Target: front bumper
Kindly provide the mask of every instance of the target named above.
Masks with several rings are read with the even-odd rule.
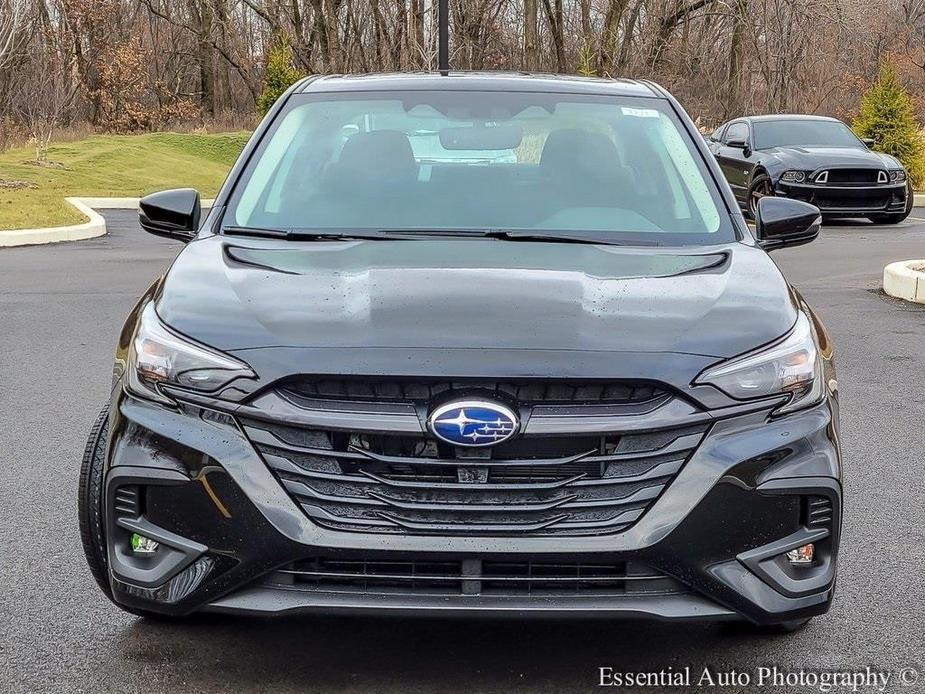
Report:
[[[841,514],[840,461],[834,400],[778,420],[769,418],[768,409],[736,410],[711,422],[706,436],[678,474],[636,523],[616,534],[567,537],[530,536],[514,537],[371,534],[328,529],[311,521],[285,490],[232,416],[189,403],[176,412],[129,396],[116,389],[106,483],[108,547],[114,599],[128,606],[170,614],[186,614],[198,610],[242,613],[353,612],[420,614],[487,614],[646,617],[668,619],[746,619],[758,623],[775,623],[825,613],[832,598]],[[423,585],[398,578],[393,581],[287,581],[297,563],[320,558],[325,560],[415,566],[424,561],[459,567],[459,576],[427,575]],[[562,590],[526,575],[522,567],[550,564],[568,567],[603,565],[619,570],[618,590],[583,590],[590,582],[570,579]],[[775,558],[809,540],[818,544],[819,564],[795,575]],[[164,561],[133,557],[126,549],[130,532],[139,532],[163,543]],[[487,579],[488,566],[520,566],[510,585]],[[807,507],[814,498],[828,502],[828,525],[813,524]],[[647,580],[634,582],[633,573],[641,571]]]
[[[823,214],[833,216],[863,216],[871,214],[898,214],[905,211],[907,203],[907,186],[906,182],[878,184],[830,185],[826,184],[777,182],[774,192],[778,195],[803,201],[817,206]]]

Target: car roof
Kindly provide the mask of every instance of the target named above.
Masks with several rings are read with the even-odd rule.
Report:
[[[744,120],[754,122],[789,121],[798,120],[826,121],[828,122],[841,122],[838,119],[826,116],[803,114],[769,114],[765,115],[758,115],[739,118],[732,120]]]
[[[557,93],[616,95],[657,98],[665,98],[665,93],[654,83],[628,79],[610,79],[565,75],[505,72],[454,72],[444,74],[435,72],[391,73],[355,75],[329,75],[307,78],[296,91],[302,93],[340,92],[351,91],[405,91],[409,90],[494,91],[548,92]]]

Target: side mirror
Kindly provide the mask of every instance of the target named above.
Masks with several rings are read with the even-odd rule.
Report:
[[[733,139],[729,140],[725,143],[727,147],[744,150],[748,149],[748,143],[744,140]]]
[[[871,138],[862,138],[862,142],[869,148],[873,148],[876,144],[875,140]]]
[[[760,247],[768,251],[780,248],[806,244],[816,239],[821,227],[821,213],[817,207],[804,202],[787,198],[767,196],[758,201],[756,220],[756,236]]]
[[[198,230],[201,212],[200,194],[195,190],[186,188],[161,191],[147,196],[139,201],[139,221],[142,228],[149,233],[186,242],[194,238]]]

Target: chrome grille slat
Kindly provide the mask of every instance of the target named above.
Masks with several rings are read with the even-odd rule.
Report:
[[[588,462],[600,462],[591,457],[593,450],[562,458],[555,459],[493,460],[483,460],[474,459],[465,463],[474,467],[485,466],[497,467],[501,466],[528,465],[542,466],[547,465],[562,465],[581,460]],[[386,463],[413,463],[417,465],[432,465],[456,467],[460,464],[458,459],[414,458],[409,457],[377,454],[357,447],[350,447],[351,451],[359,454],[364,458]]]
[[[593,451],[560,458],[530,459],[511,459],[470,460],[465,463],[472,466],[542,466],[547,465],[554,466],[581,460],[591,463],[604,463],[634,460],[687,451],[695,447],[702,437],[702,433],[682,435],[663,447],[647,451],[606,455],[592,455]],[[253,442],[296,453],[323,456],[346,460],[360,461],[369,459],[387,463],[413,463],[417,465],[433,465],[455,467],[459,465],[459,459],[424,458],[377,454],[355,448],[345,451],[293,445],[280,439],[268,431],[254,427],[248,427],[248,436]]]
[[[654,485],[643,488],[623,497],[613,497],[598,499],[580,499],[574,494],[552,498],[541,502],[518,500],[514,503],[438,502],[434,503],[417,502],[393,498],[381,493],[366,491],[367,496],[350,496],[325,494],[305,483],[283,478],[283,483],[287,490],[298,497],[302,498],[325,501],[329,503],[379,507],[383,505],[408,510],[463,513],[499,512],[505,513],[541,511],[559,508],[571,510],[602,507],[617,508],[653,499],[660,493],[664,485]],[[476,489],[480,494],[485,492],[481,489]]]
[[[454,532],[481,533],[489,534],[494,533],[512,533],[535,532],[555,525],[569,518],[568,514],[561,515],[545,520],[527,523],[460,523],[452,524],[429,522],[418,522],[396,515],[379,512],[379,516],[403,528],[428,533],[450,533]]]
[[[602,487],[625,484],[670,476],[677,472],[684,463],[684,457],[674,460],[658,463],[644,472],[633,475],[618,475],[587,479],[585,474],[579,474],[572,477],[550,482],[534,483],[499,484],[490,482],[478,485],[477,489],[491,491],[511,491],[557,489],[567,486]],[[473,490],[474,486],[470,483],[426,482],[419,482],[381,477],[366,470],[359,470],[357,475],[340,474],[317,471],[302,467],[284,458],[273,454],[265,453],[264,457],[268,464],[279,472],[304,476],[308,478],[349,483],[368,484],[374,483],[397,488],[420,489]]]
[[[563,514],[528,524],[514,522],[487,524],[466,522],[450,524],[431,521],[421,523],[382,511],[374,510],[375,517],[347,518],[336,515],[325,509],[309,503],[300,503],[304,512],[324,527],[349,530],[357,527],[389,529],[403,528],[417,530],[424,533],[464,532],[468,534],[490,533],[513,534],[539,530],[554,526],[558,529],[580,533],[588,531],[601,531],[614,532],[627,528],[641,516],[645,508],[630,509],[612,518],[597,520],[564,522],[571,516]]]
[[[367,471],[361,470],[360,473],[371,480],[388,487],[411,489],[471,490],[473,485],[469,483],[421,482],[416,482],[404,480],[396,480],[379,477]],[[478,487],[490,491],[531,491],[557,489],[579,482],[584,478],[584,473],[560,481],[544,483],[518,484],[499,484],[487,483]]]
[[[542,503],[506,504],[502,503],[488,504],[429,503],[418,503],[401,501],[370,491],[370,496],[389,506],[404,510],[464,513],[480,513],[484,512],[497,513],[514,513],[552,510],[563,506],[575,499],[576,495],[571,495],[553,499]]]

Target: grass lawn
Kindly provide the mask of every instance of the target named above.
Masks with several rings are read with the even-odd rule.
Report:
[[[84,217],[62,199],[68,196],[92,196],[139,197],[164,188],[191,187],[198,189],[204,197],[213,197],[247,140],[249,133],[201,134],[154,133],[150,134],[122,136],[103,135],[50,146],[48,153],[48,166],[40,166],[30,162],[36,157],[33,148],[19,148],[0,154],[0,230],[55,226],[86,221]]]

